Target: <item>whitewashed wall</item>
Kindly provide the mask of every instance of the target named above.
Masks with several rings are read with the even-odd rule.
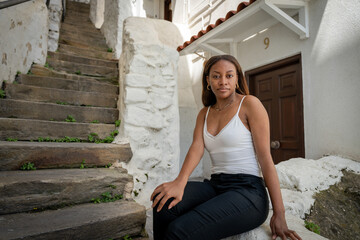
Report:
[[[104,21],[105,2],[105,0],[91,0],[90,3],[90,19],[96,28],[100,29]]]
[[[360,15],[358,9],[360,9],[360,2],[356,0],[347,1],[323,0],[314,0],[309,2],[310,38],[306,40],[300,40],[298,36],[280,24],[276,25],[265,32],[248,41],[241,43],[238,47],[239,60],[245,70],[251,69],[300,53],[302,57],[302,63],[304,111],[305,145],[305,157],[317,159],[326,154],[339,154],[360,161],[360,130],[359,126],[360,112],[360,24]],[[270,47],[265,51],[263,41],[265,37],[270,37]]]
[[[63,11],[62,0],[51,0],[49,4],[48,10],[49,14],[49,23],[48,44],[48,50],[54,52],[58,49],[58,43],[60,31],[62,15]]]
[[[120,97],[119,101],[122,137],[128,137],[134,154],[129,164],[125,166],[134,177],[134,199],[149,208],[151,204],[149,197],[156,186],[163,182],[172,180],[177,176],[179,168],[179,121],[178,102],[177,79],[178,53],[175,48],[181,37],[177,28],[171,22],[143,18],[131,17],[124,21],[124,29],[123,50],[120,60]]]
[[[48,32],[48,11],[44,1],[42,0],[37,0],[24,3],[4,9],[0,10],[0,62],[0,86],[4,80],[9,82],[13,82],[18,71],[22,73],[27,73],[33,62],[41,64],[45,64],[47,52]]]

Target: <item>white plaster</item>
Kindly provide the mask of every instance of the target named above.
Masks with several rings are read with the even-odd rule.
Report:
[[[18,71],[22,73],[27,73],[33,62],[41,65],[45,64],[47,52],[48,40],[48,11],[44,1],[39,0],[19,4],[5,9],[0,10],[0,83],[0,87],[5,79],[8,82],[13,82]]]
[[[96,28],[100,29],[104,21],[105,2],[105,0],[91,0],[90,3],[90,19]]]
[[[128,17],[133,16],[132,9],[132,0],[109,0],[105,1],[104,20],[103,25],[102,23],[101,31],[106,39],[106,42],[109,47],[113,49],[115,58],[119,58],[122,50],[123,21]]]
[[[174,40],[160,36],[165,32],[175,32],[176,28],[172,23],[160,20],[154,20],[142,18],[130,17],[125,20],[124,27],[123,51],[119,60],[120,72],[120,97],[119,101],[121,124],[120,135],[129,139],[133,153],[130,163],[122,165],[134,176],[134,199],[149,208],[151,204],[149,197],[156,186],[163,182],[173,180],[179,170],[178,164],[179,160],[179,123],[177,81],[177,74],[178,54],[174,47]],[[140,33],[139,29],[145,29]]]
[[[128,87],[125,91],[125,103],[129,104],[133,103],[146,102],[148,97],[148,93],[145,89],[141,89]]]
[[[54,52],[57,50],[58,46],[59,35],[61,23],[62,14],[63,10],[62,1],[60,0],[51,0],[49,4],[48,10],[49,14],[49,23],[48,44],[48,50]]]

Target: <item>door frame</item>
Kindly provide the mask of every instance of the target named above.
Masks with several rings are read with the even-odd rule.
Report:
[[[300,69],[299,74],[297,94],[299,95],[298,102],[298,107],[301,109],[297,109],[299,114],[299,119],[297,119],[299,126],[301,127],[299,139],[300,143],[300,157],[305,157],[305,149],[304,126],[304,116],[303,111],[304,107],[303,100],[303,92],[302,69],[302,60],[300,52],[299,54],[283,59],[252,69],[245,72],[245,76],[247,83],[249,87],[250,94],[253,94],[254,88],[254,82],[253,80],[254,76],[268,71],[272,71],[292,64],[299,64]]]

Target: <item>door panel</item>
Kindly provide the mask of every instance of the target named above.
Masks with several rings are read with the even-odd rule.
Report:
[[[302,89],[300,55],[293,57],[246,72],[246,77],[248,81],[251,94],[257,96],[263,104],[268,113],[270,122],[270,137],[273,142],[278,141],[280,145],[274,143],[271,153],[274,161],[276,163],[295,157],[304,157],[304,137],[303,120],[302,97]]]

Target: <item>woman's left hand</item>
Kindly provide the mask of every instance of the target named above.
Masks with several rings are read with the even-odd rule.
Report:
[[[283,240],[289,239],[296,240],[302,240],[301,238],[295,231],[291,230],[288,229],[285,218],[285,214],[278,214],[274,213],[270,221],[270,225],[272,233],[272,239],[276,239],[278,237],[282,238],[280,239]]]

